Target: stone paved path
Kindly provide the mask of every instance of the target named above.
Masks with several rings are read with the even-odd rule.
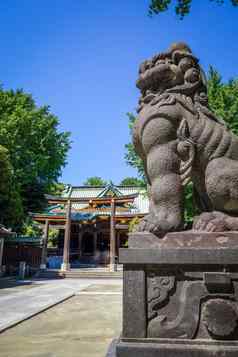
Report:
[[[120,334],[121,326],[121,291],[122,289],[121,282],[115,281],[83,281],[71,282],[66,288],[62,282],[58,282],[63,289],[72,289],[72,284],[77,291],[77,295],[62,303],[57,305],[46,311],[0,334],[0,353],[1,357],[92,357],[104,357],[109,344],[112,338],[116,337]],[[35,292],[40,289],[47,291],[47,287],[40,286],[30,290]],[[52,292],[56,288],[52,282]]]
[[[27,282],[15,282],[15,284],[11,281],[4,280],[0,282],[0,332],[16,324],[21,321],[26,319],[50,307],[71,297],[86,287],[92,284],[93,281],[72,279],[63,280],[51,280]]]

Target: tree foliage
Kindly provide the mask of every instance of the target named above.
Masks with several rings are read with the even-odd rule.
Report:
[[[57,196],[61,196],[62,193],[65,189],[66,185],[64,183],[58,182],[54,182],[50,187],[50,191],[51,195]]]
[[[10,226],[15,222],[19,223],[23,217],[23,211],[22,207],[21,200],[17,184],[14,182],[13,167],[12,167],[7,149],[0,145],[0,205],[0,223]]]
[[[125,186],[142,186],[143,188],[144,184],[144,181],[141,179],[136,178],[138,177],[127,177],[123,179],[120,183],[120,185]]]
[[[169,8],[174,6],[176,15],[177,15],[182,19],[191,12],[192,0],[177,0],[175,3],[171,0],[151,0],[151,2],[149,6],[149,15],[151,16],[155,14],[159,14],[168,10]],[[226,1],[224,0],[208,0],[211,2],[221,5]],[[238,6],[238,0],[226,0],[228,1],[234,6]]]
[[[0,87],[0,144],[7,149],[9,161],[12,169],[12,175],[11,179],[13,189],[11,193],[15,192],[20,207],[19,208],[25,215],[30,211],[40,210],[44,203],[44,194],[50,191],[52,186],[57,180],[61,173],[61,169],[66,163],[66,158],[70,145],[68,132],[58,132],[58,118],[52,114],[48,106],[38,107],[31,95],[24,93],[23,90],[4,90]],[[12,224],[18,225],[19,214]],[[3,217],[3,207],[0,206],[0,216]]]
[[[48,239],[48,247],[57,247],[59,236],[59,229],[55,228],[51,228],[50,226],[49,230]]]
[[[238,79],[232,79],[225,83],[223,82],[220,74],[211,66],[208,73],[208,96],[210,109],[219,117],[225,121],[227,126],[238,136]],[[145,181],[144,169],[142,160],[138,156],[135,151],[132,142],[125,145],[126,150],[125,157],[127,164],[137,169],[139,176]],[[193,204],[193,188],[191,183],[185,187],[185,221],[189,224],[191,224],[194,214],[197,214],[196,209]],[[127,114],[129,121],[129,129],[131,130],[136,118],[132,113]]]
[[[91,176],[93,177],[88,177],[83,184],[87,186],[105,186],[107,185],[107,181],[103,180],[101,177],[97,176]]]
[[[22,234],[28,237],[39,237],[43,235],[43,229],[40,225],[40,224],[34,221],[33,221],[31,217],[27,217],[23,224],[22,229]]]
[[[125,159],[128,165],[136,169],[137,169],[138,174],[145,183],[146,179],[144,171],[144,166],[142,161],[135,151],[134,146],[132,142],[125,144],[126,151],[125,155]],[[132,129],[136,119],[136,116],[132,113],[127,113],[127,115],[129,122],[129,127],[130,133],[132,136]]]
[[[232,130],[238,136],[238,79],[232,79],[225,83],[223,82],[220,74],[212,67],[210,66],[208,76],[208,91],[209,105],[212,111],[219,117],[225,121],[228,128]]]
[[[139,224],[140,220],[141,219],[137,216],[135,216],[131,221],[130,219],[129,226],[129,233],[132,233],[137,225]]]

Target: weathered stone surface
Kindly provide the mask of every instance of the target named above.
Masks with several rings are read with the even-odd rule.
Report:
[[[129,233],[128,244],[129,247],[132,248],[142,249],[147,248],[157,248],[161,246],[162,242],[162,240],[160,239],[152,233],[150,232],[132,232],[134,233]]]
[[[238,230],[238,187],[237,183],[238,171],[238,137],[228,130],[225,123],[214,115],[210,110],[208,103],[206,78],[197,58],[186,43],[175,43],[165,52],[157,54],[150,59],[143,62],[140,67],[137,85],[141,92],[141,96],[139,100],[138,115],[133,132],[133,140],[136,151],[144,163],[151,201],[149,214],[144,217],[137,228],[138,231],[149,231],[160,237],[164,236],[167,232],[176,231],[183,229],[183,187],[191,180],[195,188],[194,195],[196,203],[202,214],[194,221],[194,229],[200,231],[223,231]]]
[[[232,275],[228,273],[220,272],[222,273],[206,272],[204,274],[204,282],[209,292],[219,292],[228,293],[232,292]]]
[[[179,265],[201,265],[212,266],[216,265],[227,266],[236,264],[238,261],[238,248],[228,248],[225,250],[221,248],[199,248],[195,249],[189,248],[172,248],[164,249],[166,248],[156,249],[131,249],[123,248],[120,249],[119,260],[120,264],[149,264],[168,265],[172,265],[176,267]]]
[[[134,337],[142,338],[146,337],[147,332],[146,301],[145,297],[146,295],[146,283],[145,279],[146,273],[143,268],[144,267],[139,266],[135,267],[131,265],[124,266],[123,277],[123,281],[126,282],[123,286],[123,335],[131,338]]]
[[[203,309],[203,314],[202,318],[209,332],[213,335],[218,338],[223,338],[223,339],[232,335],[237,327],[238,319],[237,308],[234,303],[234,302],[226,300],[219,298],[221,299],[214,299],[207,301]]]
[[[143,343],[142,341],[133,342],[121,342],[117,345],[115,357],[237,357],[238,353],[238,345],[225,345],[216,343],[207,346],[204,342],[200,343],[189,343],[189,340],[182,343],[178,343],[169,341],[164,341],[160,343],[156,343],[155,341]]]
[[[201,232],[195,231],[189,230],[191,231],[173,232],[168,233],[161,239],[149,232],[135,232],[129,234],[129,247],[138,249],[153,248],[188,248],[192,247],[197,248],[211,248],[215,247],[220,248],[225,248],[238,247],[238,231],[232,232]]]
[[[119,341],[111,354],[116,357],[153,357],[157,356],[170,357],[233,357],[238,355],[238,330],[237,326],[238,314],[238,241],[236,233],[228,232],[222,234],[208,233],[184,233],[170,234],[161,241],[166,242],[158,248],[145,249],[137,248],[120,249],[119,258],[124,267],[123,331]],[[205,241],[210,243],[204,248],[200,247]],[[174,248],[171,247],[173,242],[177,242]]]

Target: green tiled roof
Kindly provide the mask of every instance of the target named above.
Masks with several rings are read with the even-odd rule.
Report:
[[[111,194],[113,196],[119,197],[137,194],[135,198],[133,203],[128,204],[128,209],[122,213],[119,209],[115,211],[117,216],[121,214],[125,215],[138,214],[147,214],[149,207],[149,201],[148,197],[144,188],[132,186],[117,186],[110,184],[106,186],[67,186],[63,193],[62,192],[62,197],[67,198],[99,198],[106,197]],[[89,214],[86,212],[83,214],[82,210],[89,208],[88,203],[72,203],[72,218],[78,220],[80,216]],[[45,213],[48,215],[57,215],[57,216],[65,214],[64,206],[57,204],[49,207]],[[102,206],[101,210],[98,206],[95,211],[90,210],[90,214],[93,216],[102,215],[110,215],[110,209],[106,213]]]
[[[93,187],[85,186],[71,186],[71,189],[66,193],[64,193],[64,197],[72,197],[76,198],[91,197],[93,198],[98,197],[103,197],[103,192],[107,193],[108,189],[114,189],[114,192],[117,192],[119,196],[135,194],[138,194],[133,203],[133,205],[130,210],[130,213],[147,214],[149,209],[149,200],[145,189],[140,187],[130,186],[113,186],[108,186]],[[73,204],[73,208],[78,209],[87,207],[87,204],[79,204],[75,203],[77,204]]]
[[[41,241],[41,238],[39,237],[19,236],[21,235],[11,235],[13,236],[8,236],[5,240],[5,242],[12,243],[29,244],[33,244],[40,245]]]

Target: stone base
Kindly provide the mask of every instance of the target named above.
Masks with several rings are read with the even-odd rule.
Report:
[[[70,264],[69,263],[65,264],[67,263],[62,263],[61,266],[61,271],[69,271],[70,269]]]
[[[238,345],[230,343],[226,344],[222,343],[218,341],[216,342],[210,343],[206,341],[202,341],[192,342],[188,340],[180,341],[164,340],[166,341],[158,343],[154,342],[124,342],[122,341],[118,342],[114,340],[111,345],[111,349],[105,357],[238,357]]]
[[[137,233],[130,236],[128,249],[120,249],[118,262],[123,263],[123,318],[122,334],[119,341],[113,341],[106,357],[238,357],[238,232],[207,233],[189,232],[169,233],[164,239],[159,239],[150,233]]]
[[[42,270],[46,270],[46,264],[40,264],[40,269]]]
[[[238,237],[238,231],[218,232],[214,233],[214,232],[185,231],[184,231],[179,232],[168,233],[164,238],[159,238],[153,234],[149,232],[138,232],[130,233],[128,242],[129,248],[134,249],[163,249],[174,248],[172,249],[181,248],[191,248],[196,249],[203,248],[228,248],[237,247]]]
[[[110,264],[109,268],[110,272],[116,272],[117,270],[117,264]]]

